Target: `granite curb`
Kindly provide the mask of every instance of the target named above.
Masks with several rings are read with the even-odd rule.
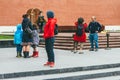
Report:
[[[0,48],[6,48],[11,47],[15,47],[14,41],[12,40],[0,40]]]
[[[69,77],[60,78],[48,79],[44,79],[47,80],[79,80],[92,79],[99,78],[112,76],[116,76],[120,75],[120,71],[115,71],[111,72],[99,73],[86,75],[75,76]]]
[[[4,74],[0,74],[0,79],[16,78],[21,77],[33,76],[42,75],[56,74],[61,73],[75,72],[82,71],[96,70],[102,69],[115,68],[120,67],[120,63],[115,63],[117,64],[110,64],[98,65],[90,66],[82,67],[78,67],[66,68],[60,69],[46,70],[42,70],[38,71],[40,70],[36,71],[32,71],[24,72],[10,73]],[[119,73],[120,75],[120,72],[118,72]]]

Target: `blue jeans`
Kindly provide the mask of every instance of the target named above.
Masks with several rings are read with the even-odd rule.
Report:
[[[22,51],[22,45],[20,44],[16,44],[16,51],[21,53]]]
[[[98,48],[98,34],[96,33],[90,33],[89,35],[89,39],[91,44],[91,48],[94,48],[94,44],[95,44],[95,48]]]
[[[48,61],[50,62],[54,62],[55,61],[54,58],[54,50],[53,52],[54,44],[54,37],[46,39],[45,40],[45,48],[47,53]]]

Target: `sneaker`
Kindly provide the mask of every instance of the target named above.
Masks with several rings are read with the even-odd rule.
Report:
[[[74,51],[72,52],[77,53],[79,51]]]
[[[47,62],[43,65],[45,66],[49,66],[50,64],[50,62]]]
[[[98,51],[97,47],[95,50],[96,51]]]
[[[50,62],[49,66],[52,67],[54,67],[54,62]]]
[[[79,52],[79,54],[83,54],[85,52]]]
[[[94,51],[93,47],[92,49],[91,47],[89,51]]]

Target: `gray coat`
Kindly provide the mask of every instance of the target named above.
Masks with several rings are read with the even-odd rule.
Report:
[[[33,43],[34,45],[38,45],[39,43],[39,39],[40,41],[39,35],[37,31],[38,30],[33,30]]]

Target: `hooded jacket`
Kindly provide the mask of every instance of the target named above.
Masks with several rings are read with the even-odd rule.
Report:
[[[40,41],[39,35],[36,29],[34,29],[33,32],[33,43],[34,45],[38,45],[39,43],[39,39]]]
[[[45,26],[44,29],[44,37],[45,39],[49,38],[54,37],[54,31],[55,25],[57,21],[54,17],[54,13],[51,11],[47,11],[47,15],[48,21]]]
[[[44,37],[45,39],[49,38],[54,37],[54,31],[55,25],[57,21],[57,20],[53,18],[49,18],[47,23],[46,24],[44,28]]]
[[[22,42],[22,34],[23,36],[22,26],[23,25],[19,24],[17,25],[17,29],[15,33],[14,34],[14,44],[21,44]]]

